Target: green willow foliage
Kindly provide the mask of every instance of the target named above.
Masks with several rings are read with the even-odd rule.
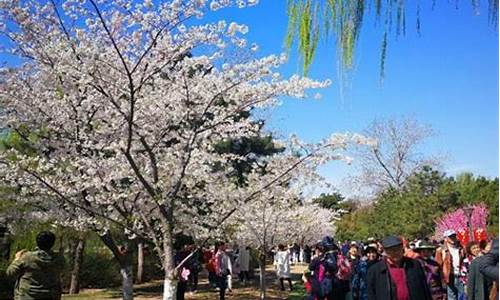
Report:
[[[302,64],[304,73],[307,74],[315,54],[320,36],[327,38],[332,35],[335,39],[337,52],[339,59],[339,66],[342,72],[352,70],[357,43],[365,16],[369,13],[374,13],[378,24],[383,27],[380,50],[380,78],[384,79],[388,44],[388,35],[395,31],[396,36],[405,35],[407,24],[407,9],[416,9],[416,15],[415,26],[416,30],[420,35],[421,21],[420,14],[421,6],[419,0],[412,1],[400,0],[288,0],[288,28],[285,40],[286,49],[291,49],[296,39],[298,42],[298,52],[303,60]],[[498,12],[498,0],[489,0],[489,12],[488,16],[490,24],[497,26]],[[474,13],[479,14],[479,0],[471,0]],[[458,0],[454,3],[458,9]],[[436,1],[432,0],[433,9]]]

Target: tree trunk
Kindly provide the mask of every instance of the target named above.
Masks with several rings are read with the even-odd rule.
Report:
[[[132,264],[128,265],[124,265],[120,266],[120,273],[122,277],[122,294],[123,300],[132,300],[133,298],[133,279]]]
[[[137,283],[141,283],[143,282],[144,264],[144,246],[143,242],[139,242],[141,243],[138,243],[138,253],[137,260],[138,258],[137,265],[137,276],[136,281]]]
[[[162,255],[164,271],[165,272],[164,283],[163,300],[177,300],[177,280],[176,275],[177,273],[175,269],[176,265],[174,258],[173,241],[173,237],[171,227],[169,223],[163,224],[166,229],[163,233],[163,238],[162,245],[163,251]]]
[[[85,241],[83,238],[79,238],[77,241],[76,245],[73,252],[74,253],[73,258],[73,267],[71,273],[71,281],[70,285],[69,294],[77,294],[79,293],[80,285],[80,273],[81,267],[83,260]]]
[[[259,258],[259,262],[260,288],[260,299],[263,300],[266,298],[266,293],[265,276],[266,258],[264,254],[261,254]]]
[[[177,284],[177,280],[171,279],[166,277],[164,280],[163,300],[176,300]]]
[[[110,233],[106,232],[105,234],[100,236],[100,237],[103,242],[112,252],[120,267],[120,274],[122,278],[122,300],[133,300],[133,261],[131,249],[135,249],[135,243],[131,240],[127,241],[129,242],[126,247],[118,247]]]

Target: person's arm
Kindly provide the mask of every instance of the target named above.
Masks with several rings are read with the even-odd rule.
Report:
[[[23,259],[23,255],[26,250],[21,250],[16,253],[15,258],[11,264],[9,266],[6,271],[6,275],[9,277],[16,278],[16,279],[24,272],[25,264]]]
[[[478,265],[479,270],[482,275],[489,279],[494,281],[498,281],[499,279],[498,258],[498,256],[493,253],[488,253],[480,257],[476,258]]]
[[[438,264],[441,269],[443,265],[443,261],[442,248],[440,247],[436,249],[435,258],[435,260]]]

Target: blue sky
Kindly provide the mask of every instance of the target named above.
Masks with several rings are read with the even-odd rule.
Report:
[[[372,18],[367,18],[362,31],[356,58],[356,69],[349,82],[350,88],[341,96],[333,43],[321,44],[310,71],[309,77],[320,79],[332,78],[333,86],[321,91],[322,100],[296,101],[285,101],[269,118],[269,127],[285,136],[294,132],[304,140],[317,141],[333,132],[360,131],[376,118],[410,116],[425,124],[431,125],[437,134],[430,139],[423,150],[427,153],[448,155],[442,169],[451,176],[466,171],[489,177],[497,177],[499,168],[498,151],[499,140],[498,125],[498,30],[488,24],[486,1],[482,1],[480,15],[475,15],[469,2],[461,2],[458,11],[453,4],[438,1],[435,10],[425,6],[421,9],[422,27],[420,38],[414,28],[414,19],[409,15],[406,36],[390,39],[386,67],[386,77],[382,86],[378,75],[381,37],[382,33]],[[260,47],[259,55],[283,52],[283,38],[287,29],[286,0],[261,0],[258,6],[245,9],[231,9],[220,12],[210,18],[222,18],[247,24],[251,30],[247,36],[250,42],[256,42]],[[352,168],[336,163],[323,169],[322,173],[334,183],[341,185],[343,177],[353,172]],[[283,75],[300,71],[297,57],[292,53],[289,62],[282,69]]]

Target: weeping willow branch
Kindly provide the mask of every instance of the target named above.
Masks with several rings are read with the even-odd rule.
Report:
[[[288,27],[285,39],[285,48],[290,51],[295,45],[301,58],[303,73],[307,74],[314,58],[320,37],[326,39],[332,36],[335,40],[339,66],[343,74],[353,69],[357,44],[363,23],[368,14],[373,14],[378,23],[382,28],[383,33],[381,38],[379,76],[382,81],[385,76],[385,68],[388,45],[388,34],[394,32],[396,36],[406,35],[407,21],[407,14],[410,9],[415,9],[415,30],[419,35],[421,30],[421,5],[419,0],[415,2],[404,0],[288,0],[287,12],[288,16]],[[488,9],[488,19],[491,26],[498,27],[498,0],[489,0]],[[479,14],[480,1],[471,0],[472,7],[475,14]]]

